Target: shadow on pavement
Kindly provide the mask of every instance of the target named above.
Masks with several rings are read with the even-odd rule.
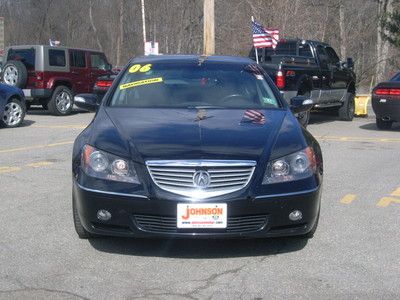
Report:
[[[40,106],[34,107],[36,106],[32,106],[27,112],[26,114],[29,115],[36,115],[41,116],[39,115],[53,116],[49,111],[44,109]],[[79,113],[89,113],[89,111],[74,108],[70,115],[74,115]],[[55,116],[53,117],[57,117],[59,116]]]
[[[319,124],[337,121],[341,121],[337,114],[337,112],[333,111],[334,112],[328,111],[324,111],[320,112],[312,112],[310,116],[309,124]]]
[[[35,121],[31,120],[24,119],[24,121],[22,123],[19,127],[20,128],[28,127],[36,123]]]
[[[399,132],[400,130],[400,123],[394,123],[391,129],[384,130],[380,129],[378,129],[375,122],[371,123],[370,123],[359,126],[360,129],[368,130],[372,131],[383,132]]]
[[[298,251],[304,248],[309,240],[295,237],[289,238],[244,239],[230,239],[226,240],[210,239],[200,239],[196,240],[190,239],[144,239],[124,238],[102,237],[88,240],[95,249],[103,252],[127,255],[144,256],[197,259],[214,258],[248,257],[273,255]]]

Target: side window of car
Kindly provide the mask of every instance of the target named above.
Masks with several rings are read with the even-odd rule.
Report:
[[[340,60],[334,49],[330,47],[326,47],[326,51],[328,55],[328,59],[329,63],[333,65],[337,65],[338,64]]]
[[[91,60],[91,67],[97,69],[106,70],[108,64],[103,55],[98,53],[92,53],[90,54]]]
[[[83,51],[77,50],[73,50],[71,51],[70,52],[70,65],[73,67],[84,68],[86,67],[85,52]]]
[[[61,67],[65,67],[66,65],[66,59],[65,50],[57,50],[49,49],[49,64],[50,66]]]
[[[316,49],[317,53],[320,63],[321,67],[323,68],[327,68],[328,66],[328,57],[323,46],[319,45],[318,45]]]
[[[300,44],[299,47],[299,56],[307,57],[312,58],[313,56],[310,45],[308,44]]]

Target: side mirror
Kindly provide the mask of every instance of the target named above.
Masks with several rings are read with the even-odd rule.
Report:
[[[299,113],[309,111],[313,107],[314,103],[312,100],[307,97],[303,96],[297,96],[290,99],[290,108],[293,113]]]
[[[100,101],[102,101],[94,94],[79,94],[74,97],[74,104],[78,107],[85,110],[92,111],[96,111],[100,105]]]
[[[346,63],[348,68],[353,69],[354,67],[354,62],[352,58],[347,58],[347,59]]]

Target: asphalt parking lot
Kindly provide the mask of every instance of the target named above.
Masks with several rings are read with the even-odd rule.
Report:
[[[99,299],[286,299],[291,296],[300,299],[400,299],[400,217],[400,185],[399,168],[400,126],[396,125],[389,131],[377,131],[374,118],[358,118],[351,122],[343,122],[332,116],[322,115],[313,116],[309,130],[320,142],[324,155],[325,173],[320,224],[315,237],[310,241],[294,238],[255,240],[146,240],[107,238],[79,240],[73,228],[71,208],[71,150],[74,139],[93,117],[92,113],[77,113],[67,117],[54,117],[39,109],[29,112],[22,128],[0,130],[0,211],[1,215],[0,264],[0,298]]]

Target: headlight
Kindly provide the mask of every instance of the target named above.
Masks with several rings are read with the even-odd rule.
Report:
[[[89,145],[85,145],[82,152],[82,167],[84,172],[88,175],[97,178],[109,180],[133,183],[138,184],[140,183],[136,172],[131,162],[122,158],[118,157],[114,155],[97,149]]]
[[[263,179],[263,184],[267,184],[293,181],[303,179],[312,176],[316,171],[316,160],[314,152],[311,147],[305,149],[300,151],[272,161],[268,163],[267,169]]]

